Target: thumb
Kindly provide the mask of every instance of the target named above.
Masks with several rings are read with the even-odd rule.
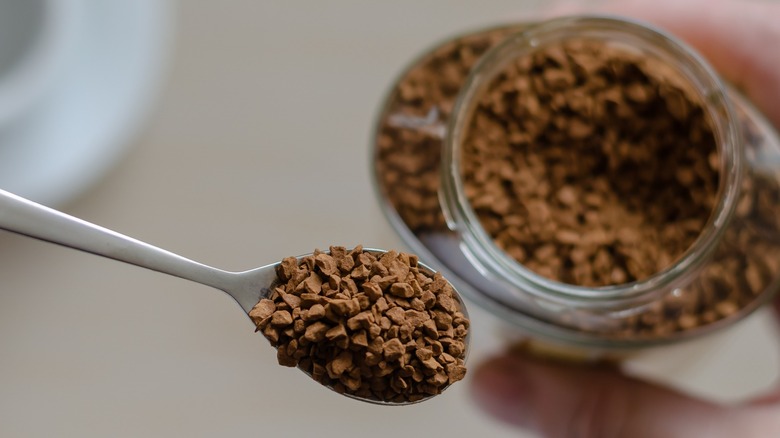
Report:
[[[730,409],[694,399],[676,392],[622,375],[616,369],[605,367],[587,367],[545,362],[515,353],[511,353],[491,360],[477,369],[471,386],[478,405],[490,414],[508,423],[537,430],[544,436],[553,437],[689,437],[693,436],[724,437],[744,436],[746,429],[737,409]]]

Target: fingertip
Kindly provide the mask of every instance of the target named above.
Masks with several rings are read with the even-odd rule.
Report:
[[[505,355],[490,360],[480,365],[475,372],[471,384],[471,389],[474,401],[484,411],[490,415],[502,421],[520,426],[528,426],[528,421],[531,417],[530,413],[529,394],[531,390],[530,380],[521,358],[510,355]]]

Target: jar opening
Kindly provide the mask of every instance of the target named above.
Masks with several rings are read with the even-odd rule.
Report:
[[[490,260],[481,267],[490,274],[533,294],[590,302],[617,301],[651,295],[660,289],[670,287],[692,274],[707,261],[734,211],[742,174],[742,150],[739,144],[739,126],[725,93],[725,88],[709,65],[690,48],[659,30],[645,24],[604,16],[577,16],[551,20],[510,37],[488,52],[471,72],[457,100],[450,118],[444,143],[441,204],[450,227],[461,233],[467,250],[479,261]],[[719,159],[717,164],[718,182],[714,205],[704,226],[695,239],[678,258],[659,271],[634,281],[605,286],[590,287],[556,281],[529,269],[499,247],[485,229],[466,194],[462,174],[462,146],[479,99],[493,79],[503,72],[508,65],[522,56],[530,56],[541,48],[572,39],[590,39],[608,42],[616,47],[649,55],[671,67],[688,83],[701,105],[714,137]]]

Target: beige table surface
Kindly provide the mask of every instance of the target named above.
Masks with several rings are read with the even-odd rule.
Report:
[[[177,38],[168,80],[156,112],[125,158],[99,185],[63,207],[67,212],[225,269],[246,269],[334,243],[350,246],[359,243],[386,248],[404,248],[385,220],[374,198],[368,166],[368,140],[378,104],[397,71],[423,48],[455,32],[517,18],[534,4],[517,0],[461,1],[408,0],[388,2],[351,0],[226,1],[180,0],[177,11]],[[476,410],[469,398],[468,382],[459,384],[437,399],[409,408],[381,408],[342,398],[318,386],[296,370],[276,366],[274,351],[227,296],[207,287],[2,232],[0,248],[0,437],[123,437],[310,436],[337,437],[456,436],[509,437],[526,435],[496,423]],[[633,368],[662,381],[708,397],[730,401],[760,392],[776,378],[778,351],[767,314],[759,314],[734,328],[704,342],[650,353],[636,360]],[[472,366],[500,347],[497,321],[471,305],[474,329]]]

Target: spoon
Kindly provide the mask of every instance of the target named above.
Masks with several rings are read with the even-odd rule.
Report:
[[[276,268],[280,262],[241,272],[226,271],[197,262],[163,249],[61,212],[0,189],[0,229],[101,256],[189,280],[219,289],[231,296],[247,314],[261,299],[270,298],[277,279]],[[416,403],[432,397],[428,396],[413,402],[387,402],[345,393],[340,393],[351,398],[370,403],[388,405],[399,405]],[[453,288],[453,296],[464,315],[469,318],[461,296]],[[435,271],[419,262],[420,271],[432,276]],[[387,251],[379,249],[363,249],[374,254],[381,254]],[[299,262],[311,253],[297,257]],[[467,353],[470,335],[465,340]]]

